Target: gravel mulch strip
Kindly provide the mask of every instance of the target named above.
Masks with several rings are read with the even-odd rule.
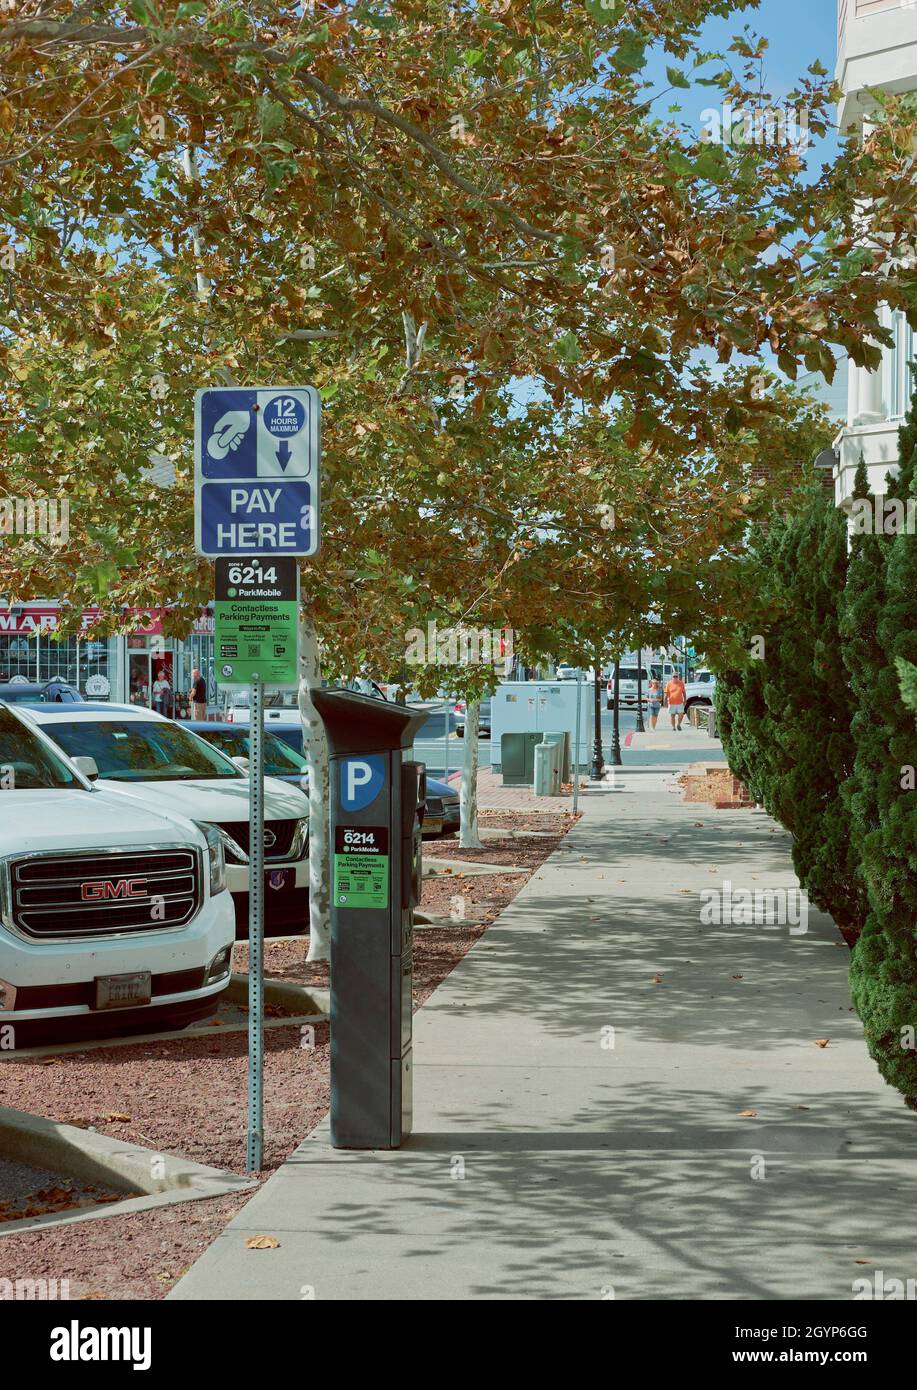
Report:
[[[229,1170],[245,1173],[246,1034],[222,1034],[217,1026],[209,1036],[4,1061],[2,1068],[3,1104]],[[0,1237],[0,1278],[68,1278],[71,1299],[162,1298],[243,1205],[251,1194],[236,1194],[95,1221]],[[419,1008],[554,849],[575,819],[566,813],[498,813],[481,815],[481,823],[500,828],[554,830],[557,839],[488,841],[486,850],[457,850],[457,839],[424,844],[424,854],[525,867],[529,873],[424,881],[422,909],[477,920],[481,925],[425,929],[414,936],[414,1005]],[[328,1024],[320,1023],[301,1030],[299,1024],[265,1031],[265,1180],[323,1118],[329,1105]],[[305,962],[308,938],[289,942],[265,942],[266,974],[300,983],[328,985],[328,964]],[[233,968],[245,971],[248,951],[239,944]]]
[[[12,1160],[0,1158],[0,1223],[65,1212],[75,1208],[92,1206],[124,1199],[127,1194],[107,1188],[103,1188],[75,1179],[65,1179],[52,1172]]]

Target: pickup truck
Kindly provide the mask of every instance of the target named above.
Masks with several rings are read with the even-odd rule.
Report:
[[[716,678],[713,672],[702,668],[695,673],[695,678],[687,683],[685,688],[686,692],[685,709],[686,713],[695,705],[712,706],[716,687]]]
[[[622,707],[629,706],[636,706],[638,694],[638,668],[634,666],[622,666],[619,670],[619,694]],[[646,694],[650,676],[649,670],[645,666],[640,668],[640,678],[642,686],[641,697],[642,704],[646,705]],[[614,709],[614,672],[612,671],[606,690],[606,701],[608,709]]]
[[[44,734],[10,706],[0,703],[0,1048],[7,1050],[39,1041],[181,1027],[212,1014],[230,977],[235,921],[220,835],[178,815],[169,815],[96,789]]]

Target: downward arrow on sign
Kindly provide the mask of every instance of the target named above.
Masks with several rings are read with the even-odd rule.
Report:
[[[279,445],[278,449],[276,453],[276,457],[282,469],[285,469],[291,458],[291,452],[288,444],[286,440],[282,440]]]

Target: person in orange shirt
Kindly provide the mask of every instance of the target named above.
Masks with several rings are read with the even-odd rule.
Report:
[[[684,717],[685,710],[686,688],[680,676],[674,673],[664,688],[665,700],[669,710],[673,730],[680,731]]]

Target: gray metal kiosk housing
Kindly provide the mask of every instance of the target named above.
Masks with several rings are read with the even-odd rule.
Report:
[[[334,1148],[396,1149],[410,1132],[412,1115],[412,965],[413,908],[420,900],[421,862],[420,814],[425,798],[425,768],[403,757],[429,713],[426,708],[398,706],[350,692],[315,689],[311,697],[325,724],[331,759],[330,831],[332,864],[331,919],[331,1137]]]

